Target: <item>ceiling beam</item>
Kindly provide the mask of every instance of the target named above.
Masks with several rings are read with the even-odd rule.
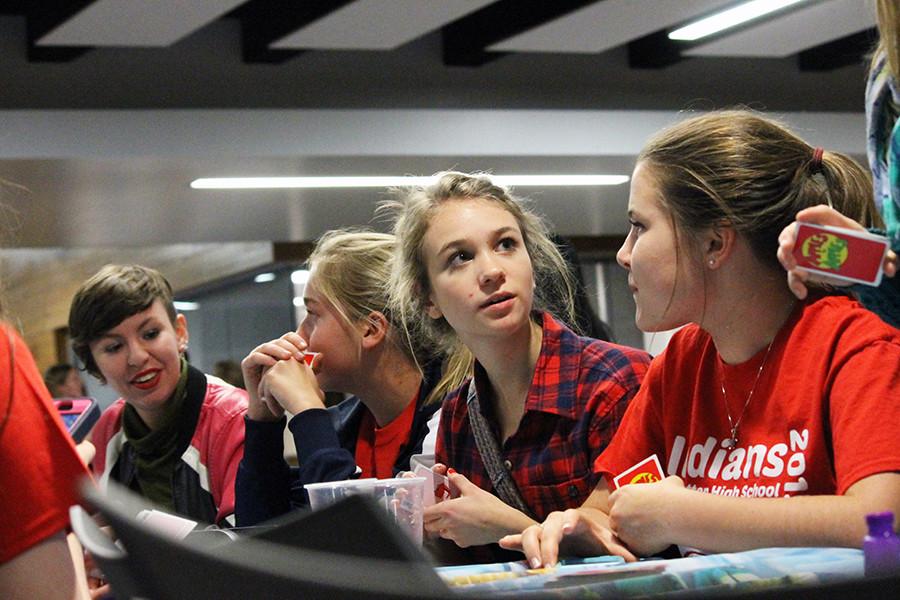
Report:
[[[155,0],[151,3],[144,0],[96,0],[37,39],[36,45],[43,47],[166,47],[215,20],[242,3],[244,0],[205,0],[201,2],[187,2],[183,0]]]
[[[437,29],[491,3],[494,0],[442,0],[438,2],[424,2],[420,0],[358,0],[336,10],[272,43],[269,47],[276,49],[392,50]]]
[[[487,51],[488,47],[500,41],[590,4],[596,0],[500,0],[443,28],[442,32],[444,64],[448,66],[459,66],[478,67],[502,56],[506,53]]]
[[[798,66],[801,71],[827,71],[851,65],[856,65],[862,63],[875,46],[878,40],[878,33],[876,28],[872,28],[799,53],[797,57]]]
[[[47,0],[39,2],[30,2],[26,4],[26,22],[27,56],[28,60],[34,62],[68,62],[77,58],[89,51],[91,47],[69,47],[65,46],[47,47],[38,46],[36,42],[45,35],[90,5],[93,0]]]
[[[227,15],[236,18],[241,22],[242,56],[245,63],[255,63],[280,64],[301,54],[302,50],[271,48],[273,43],[289,34],[350,3],[351,0],[305,0],[301,2],[294,0],[251,0]]]

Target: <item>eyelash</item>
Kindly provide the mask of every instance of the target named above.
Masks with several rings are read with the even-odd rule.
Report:
[[[629,220],[630,225],[632,229],[633,230],[637,230],[637,232],[639,232],[645,230],[644,226],[641,222],[630,219]]]
[[[471,260],[472,255],[466,251],[460,250],[455,252],[448,258],[447,265],[449,267],[458,266],[461,261]],[[518,240],[511,237],[504,237],[497,242],[496,247],[506,251],[512,250],[518,247]]]
[[[157,338],[160,333],[159,329],[154,328],[146,331],[142,333],[142,338],[149,341]],[[122,344],[118,342],[103,347],[103,352],[107,354],[112,354],[117,352],[122,348]]]

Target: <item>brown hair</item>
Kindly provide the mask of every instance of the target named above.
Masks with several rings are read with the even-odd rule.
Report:
[[[127,318],[149,308],[157,298],[161,301],[174,326],[176,318],[172,288],[167,280],[155,269],[137,265],[106,265],[82,284],[73,299],[70,309],[68,326],[74,352],[84,365],[86,371],[104,383],[105,379],[100,372],[90,350],[90,344]]]
[[[779,123],[746,110],[716,111],[684,120],[662,131],[649,141],[639,155],[638,161],[645,161],[659,185],[661,200],[672,216],[679,234],[689,236],[722,223],[727,223],[746,239],[760,262],[774,269],[781,269],[776,256],[777,238],[782,229],[791,223],[800,209],[824,203],[867,226],[881,226],[881,220],[873,202],[869,173],[847,155],[826,151],[818,158],[814,149]]]
[[[535,282],[535,307],[553,312],[569,323],[574,324],[574,285],[567,264],[550,237],[543,221],[505,188],[493,182],[488,174],[480,173],[470,174],[450,171],[436,174],[434,183],[427,186],[417,186],[398,191],[398,200],[382,203],[378,212],[389,212],[394,214],[394,232],[397,237],[397,254],[391,278],[391,305],[406,331],[414,338],[427,340],[446,354],[445,373],[437,388],[446,393],[453,389],[469,374],[474,360],[471,353],[459,340],[446,319],[430,319],[425,312],[430,289],[423,248],[425,236],[434,213],[444,202],[466,199],[479,199],[498,203],[515,218],[523,237],[523,242],[532,263]]]
[[[316,272],[316,287],[331,304],[348,326],[369,318],[373,311],[383,313],[391,324],[387,340],[418,366],[419,358],[428,359],[428,353],[416,338],[406,335],[402,329],[395,326],[389,306],[389,283],[396,250],[396,240],[395,235],[355,229],[331,230],[320,237],[308,260],[309,267]],[[432,392],[426,399],[427,403],[443,398]]]

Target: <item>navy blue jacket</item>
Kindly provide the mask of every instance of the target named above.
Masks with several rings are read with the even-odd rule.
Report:
[[[296,444],[299,467],[289,467],[284,458],[283,430],[285,426],[285,418],[272,422],[255,421],[245,417],[245,434],[244,455],[237,472],[235,513],[237,526],[250,526],[286,513],[295,508],[308,506],[308,499],[303,488],[303,484],[350,479],[359,476],[355,458],[355,450],[362,417],[367,409],[357,397],[352,397],[327,410],[317,409],[306,410],[293,417],[288,425]],[[401,449],[393,468],[394,474],[410,469],[410,456],[421,453],[423,441],[429,432],[428,422],[440,407],[441,402],[423,403],[440,377],[439,363],[426,367],[425,376],[416,400],[416,408],[408,441]]]

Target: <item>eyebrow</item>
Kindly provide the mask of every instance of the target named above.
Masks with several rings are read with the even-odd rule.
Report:
[[[437,255],[440,256],[444,254],[448,249],[454,249],[464,244],[468,241],[464,238],[459,239],[453,240],[445,244],[438,250]],[[504,226],[492,232],[492,236],[496,238],[508,232],[516,232],[517,228],[510,226]]]
[[[139,331],[149,324],[156,317],[150,316],[143,321],[138,325],[137,330]],[[109,337],[115,338],[123,336],[120,334],[110,332],[112,331],[108,331],[100,335],[98,339]]]

